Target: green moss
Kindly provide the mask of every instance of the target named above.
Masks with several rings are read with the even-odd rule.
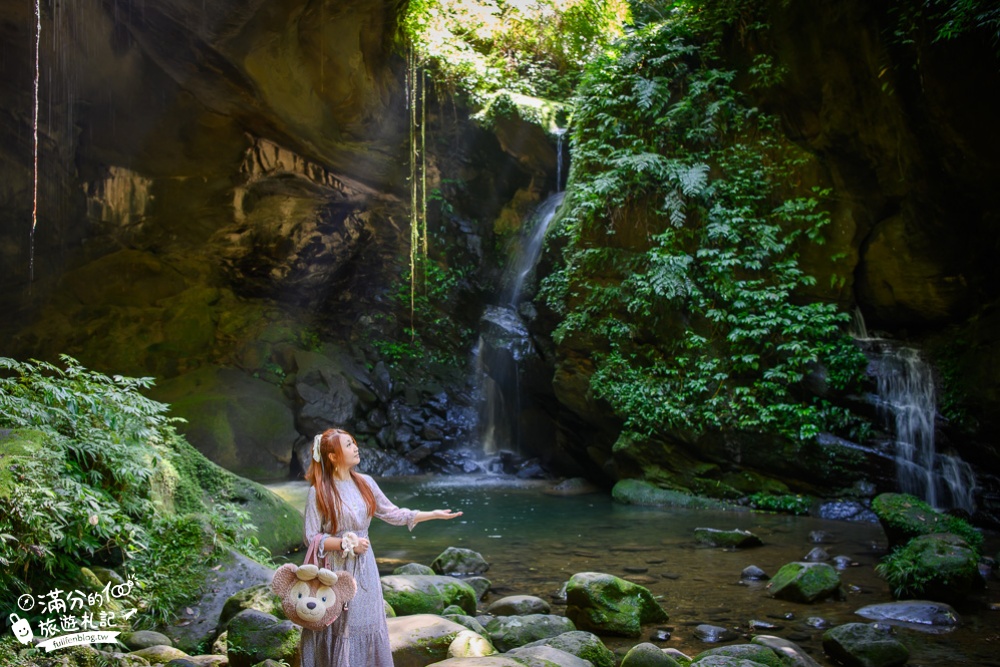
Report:
[[[978,570],[979,553],[957,535],[942,533],[917,537],[882,560],[876,567],[876,573],[887,581],[895,596],[910,598],[925,597],[930,600],[961,601],[982,580]]]
[[[977,552],[981,550],[983,543],[983,536],[968,521],[939,512],[925,502],[913,496],[906,494],[885,493],[878,496],[872,501],[872,507],[887,535],[891,547],[897,547],[905,544],[914,537],[936,533],[951,533],[960,537]]]
[[[700,497],[673,490],[663,489],[644,481],[632,479],[625,479],[616,483],[612,491],[612,496],[614,500],[623,504],[646,506],[656,506],[679,507],[695,509],[721,509],[731,506],[720,501]]]
[[[769,584],[770,593],[774,597],[796,602],[809,603],[834,595],[841,596],[840,577],[834,568],[824,563],[813,563],[795,562],[787,564],[780,569]]]
[[[696,663],[703,658],[710,656],[720,656],[729,657],[739,660],[745,660],[768,667],[784,667],[785,664],[774,651],[766,647],[753,644],[740,644],[720,647],[704,651],[696,656],[691,663]]]

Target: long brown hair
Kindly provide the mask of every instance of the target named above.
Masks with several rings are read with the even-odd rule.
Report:
[[[305,477],[316,489],[317,506],[323,519],[331,525],[333,533],[337,533],[342,503],[337,487],[333,480],[334,470],[345,465],[343,451],[344,446],[349,446],[354,440],[353,436],[341,429],[327,429],[320,437],[320,455],[323,463],[312,460]],[[369,518],[375,514],[376,504],[373,492],[362,476],[351,469],[350,474],[365,501]]]

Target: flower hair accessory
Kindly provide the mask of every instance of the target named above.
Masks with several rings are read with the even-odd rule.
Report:
[[[317,434],[314,439],[312,453],[312,459],[317,462],[321,462],[321,456],[320,452],[321,446],[322,434]]]
[[[360,544],[358,536],[352,532],[346,532],[341,539],[341,547],[345,556],[356,556],[354,548]]]

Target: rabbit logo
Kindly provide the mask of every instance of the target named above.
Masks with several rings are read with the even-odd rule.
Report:
[[[21,619],[16,613],[11,613],[9,619],[12,624],[12,630],[19,643],[26,644],[30,643],[33,638],[33,633],[30,625],[28,619]]]

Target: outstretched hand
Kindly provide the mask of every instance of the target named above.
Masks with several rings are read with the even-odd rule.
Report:
[[[462,516],[463,513],[461,511],[455,512],[449,509],[439,509],[431,512],[432,518],[435,519],[453,519]]]

